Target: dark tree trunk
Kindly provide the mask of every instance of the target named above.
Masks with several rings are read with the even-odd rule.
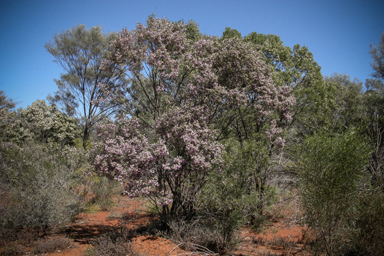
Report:
[[[86,122],[83,135],[83,148],[86,149],[87,142],[89,137],[89,124],[90,123]]]

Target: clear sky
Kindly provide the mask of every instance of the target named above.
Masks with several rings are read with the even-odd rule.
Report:
[[[0,90],[4,90],[6,95],[21,103],[16,106],[25,108],[37,99],[45,99],[47,95],[57,90],[54,78],[58,79],[63,70],[53,62],[53,57],[44,48],[45,43],[51,40],[54,33],[59,33],[79,24],[85,24],[88,28],[101,24],[105,32],[119,31],[123,28],[134,29],[137,22],[144,23],[149,15],[153,13],[160,18],[165,17],[172,21],[194,19],[200,26],[200,31],[205,34],[221,36],[226,26],[236,29],[244,36],[254,31],[260,33],[278,35],[287,47],[298,44],[307,46],[314,56],[315,61],[322,67],[322,74],[328,76],[334,73],[346,74],[361,81],[365,81],[373,71],[370,66],[371,58],[368,52],[370,43],[377,45],[381,32],[384,32],[384,0],[230,0],[165,0],[161,1],[147,0],[0,0]]]

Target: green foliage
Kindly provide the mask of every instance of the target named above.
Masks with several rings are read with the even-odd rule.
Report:
[[[325,77],[325,82],[332,84],[335,88],[335,101],[336,105],[332,112],[330,117],[332,121],[330,129],[337,131],[343,130],[354,127],[357,128],[364,126],[364,122],[365,120],[364,116],[366,110],[364,104],[364,100],[362,92],[362,83],[357,79],[351,80],[349,76],[341,74],[333,74],[329,77]]]
[[[384,255],[384,221],[383,223],[384,215],[384,195],[381,189],[368,189],[364,195],[360,197],[358,212],[355,224],[357,231],[349,247],[349,251],[353,252],[357,255]]]
[[[379,42],[378,46],[373,46],[372,43],[370,47],[371,49],[369,53],[370,53],[373,61],[371,65],[374,70],[373,77],[384,80],[384,33],[382,33]]]
[[[324,124],[331,123],[327,114],[334,106],[334,85],[324,82],[321,72],[321,68],[314,60],[313,55],[306,46],[301,46],[297,44],[292,48],[285,46],[278,35],[269,35],[253,32],[244,37],[244,41],[252,43],[257,50],[262,53],[266,62],[272,64],[274,71],[273,80],[279,86],[289,86],[292,90],[292,92],[296,99],[296,104],[291,108],[292,119],[279,125],[289,127],[295,126],[299,129],[300,133],[308,134],[318,129]]]
[[[0,141],[7,142],[11,142],[19,144],[19,145],[24,142],[32,140],[34,135],[29,129],[23,126],[20,117],[17,112],[11,111],[6,108],[2,108],[4,109],[0,109]]]
[[[73,142],[76,148],[83,148],[84,142],[83,144],[83,139],[81,138],[77,138],[73,140]],[[85,149],[90,149],[92,145],[90,141],[91,140],[87,140],[86,144]]]
[[[187,37],[187,39],[193,41],[191,42],[195,42],[203,38],[203,36],[200,31],[199,28],[199,26],[195,21],[191,20],[187,23],[186,29]]]
[[[81,198],[76,192],[76,188],[81,176],[76,175],[76,170],[86,163],[87,156],[84,151],[68,147],[63,148],[57,144],[46,144],[42,145],[33,143],[25,144],[22,148],[10,143],[5,143],[1,142],[0,155],[1,172],[0,175],[0,191],[6,200],[1,202],[1,208],[2,212],[0,222],[2,232],[13,232],[17,229],[22,228],[30,228],[39,231],[47,232],[63,225],[72,219],[81,210]]]
[[[62,145],[68,144],[72,144],[75,137],[79,135],[79,129],[74,119],[59,111],[55,105],[48,106],[45,101],[37,100],[25,109],[20,111],[20,117],[22,121],[23,126],[25,127],[34,134],[34,139],[41,143],[45,143],[51,141],[60,143]]]
[[[301,151],[298,162],[300,166],[299,176],[300,180],[299,188],[301,195],[301,203],[304,211],[304,221],[314,233],[318,241],[315,248],[317,250],[325,251],[327,255],[333,255],[341,252],[343,244],[350,240],[352,235],[355,231],[351,224],[355,220],[358,209],[361,190],[359,188],[364,178],[364,170],[368,163],[369,154],[371,150],[365,140],[356,133],[353,129],[343,134],[339,134],[333,135],[325,133],[318,133],[306,139]]]
[[[381,80],[373,79],[368,79],[365,83],[367,90],[364,94],[364,98],[365,116],[366,124],[363,131],[368,137],[374,149],[371,156],[369,170],[371,174],[372,178],[372,184],[379,187],[384,188],[384,135],[384,88],[384,84]]]
[[[60,76],[60,80],[55,80],[59,90],[52,96],[50,94],[47,99],[52,103],[56,103],[61,105],[63,111],[69,116],[78,118],[82,127],[83,148],[86,148],[86,143],[95,124],[107,116],[111,115],[116,111],[116,107],[120,102],[116,102],[109,101],[107,96],[103,94],[99,86],[101,84],[108,87],[111,86],[123,85],[128,83],[120,69],[114,72],[107,72],[100,69],[102,61],[110,54],[109,49],[109,45],[116,37],[115,33],[103,34],[100,26],[93,27],[89,30],[83,25],[79,25],[67,31],[54,35],[53,40],[45,45],[46,50],[56,58],[55,62],[59,64],[66,72]]]
[[[0,90],[0,110],[5,109],[3,108],[11,109],[15,108],[16,104],[13,100],[12,98],[8,98],[5,94],[3,90]]]
[[[253,44],[257,49],[259,51],[264,55],[265,60],[269,63],[273,65],[276,71],[283,71],[285,66],[293,66],[292,57],[292,51],[288,46],[284,46],[279,36],[270,34],[266,35],[257,32],[253,32],[248,35],[244,37],[244,40]],[[290,83],[293,82],[292,74],[287,74],[292,71],[287,69],[285,73],[283,81],[286,80]],[[279,79],[276,80],[277,77],[275,77],[275,82],[279,81]],[[278,75],[282,75],[281,73]],[[284,82],[279,85],[284,83]]]
[[[221,173],[213,173],[210,178],[209,185],[205,186],[200,197],[200,208],[199,212],[203,217],[203,224],[210,227],[218,233],[228,250],[236,244],[235,233],[241,226],[247,223],[256,224],[257,221],[261,219],[262,209],[276,202],[278,198],[275,188],[268,186],[265,182],[269,173],[269,162],[268,149],[261,143],[253,142],[249,141],[244,141],[242,146],[234,141],[228,141],[227,151],[224,155],[225,167]]]
[[[234,29],[229,28],[231,27],[226,27],[224,32],[223,33],[221,38],[224,39],[237,38],[241,39],[242,37],[241,33],[238,30]]]

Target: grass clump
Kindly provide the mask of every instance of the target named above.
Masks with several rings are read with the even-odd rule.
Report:
[[[135,231],[129,230],[123,226],[103,235],[97,239],[92,243],[92,247],[87,248],[87,255],[94,256],[139,256],[134,251],[130,242],[135,235]]]
[[[62,237],[54,237],[52,238],[44,239],[37,241],[37,242],[34,248],[34,254],[46,253],[50,253],[65,250],[74,246],[74,244],[72,240],[68,238]]]

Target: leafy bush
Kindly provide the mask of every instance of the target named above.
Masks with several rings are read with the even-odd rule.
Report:
[[[111,199],[112,195],[117,194],[115,193],[121,192],[121,188],[120,183],[114,180],[110,180],[104,177],[100,177],[92,184],[91,189],[91,191],[94,196],[91,201],[92,203],[97,204],[99,205],[101,210],[107,210],[111,208],[111,207],[115,205],[115,202]],[[116,190],[120,189],[120,191]]]
[[[216,251],[231,250],[238,242],[236,231],[243,225],[247,223],[255,224],[259,224],[258,221],[263,219],[262,214],[262,209],[277,201],[278,197],[275,188],[266,184],[269,166],[268,150],[260,143],[253,143],[249,141],[244,141],[242,145],[237,145],[235,141],[230,141],[230,146],[223,156],[225,168],[219,173],[211,173],[210,178],[200,194],[197,215],[192,226],[187,229],[190,234],[193,230],[201,235],[198,237],[207,237],[204,239],[200,239],[194,242]],[[195,233],[194,235],[190,237],[197,237]]]
[[[360,136],[352,130],[344,134],[338,135],[332,135],[325,133],[316,134],[306,139],[304,144],[303,149],[300,153],[299,162],[301,168],[299,172],[300,182],[299,188],[301,195],[301,205],[305,211],[304,216],[304,221],[313,231],[317,241],[314,245],[315,251],[322,251],[329,255],[339,254],[343,249],[344,244],[351,240],[356,231],[352,224],[355,220],[358,213],[359,201],[362,191],[360,188],[364,177],[364,169],[368,162],[368,156],[371,150]]]
[[[50,141],[53,141],[59,143],[64,146],[65,145],[74,145],[73,141],[79,133],[79,129],[74,119],[59,111],[55,105],[47,105],[45,101],[37,100],[26,108],[20,111],[20,117],[22,121],[23,126],[27,127],[33,134],[34,140],[43,143]]]
[[[31,228],[37,231],[47,232],[68,222],[81,210],[81,197],[75,193],[79,178],[75,171],[86,163],[87,155],[85,151],[67,147],[62,148],[57,144],[49,144],[41,145],[30,143],[21,148],[13,144],[0,142],[0,163],[1,167],[0,180],[0,191],[5,195],[7,199],[2,201],[0,209],[2,213],[0,220],[0,227],[3,232],[8,231],[12,232],[16,229],[21,228]]]
[[[383,223],[384,215],[384,195],[382,189],[370,189],[364,195],[360,197],[358,212],[355,223],[355,227],[357,231],[354,236],[351,244],[346,248],[349,255],[384,255],[384,221]]]

